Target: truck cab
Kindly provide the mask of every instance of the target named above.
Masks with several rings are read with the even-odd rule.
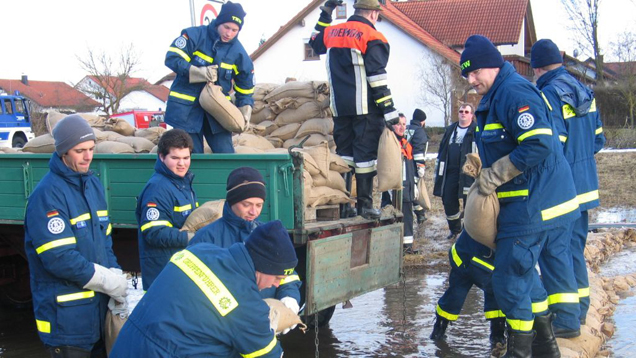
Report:
[[[114,118],[122,118],[126,120],[129,124],[138,129],[143,129],[151,127],[155,127],[160,126],[166,128],[166,124],[164,121],[164,112],[160,110],[158,111],[136,110],[114,114],[109,117]]]
[[[5,148],[21,148],[30,140],[35,137],[31,129],[31,117],[29,111],[29,101],[24,97],[17,95],[0,94],[0,147]]]

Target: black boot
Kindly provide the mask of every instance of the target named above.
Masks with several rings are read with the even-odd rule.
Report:
[[[373,176],[360,176],[356,175],[357,193],[357,206],[358,208],[357,213],[366,219],[379,219],[381,215],[381,210],[373,208],[373,200],[372,196],[373,190]]]
[[[516,331],[509,328],[508,330],[507,351],[503,358],[532,358],[532,343],[535,335],[534,331],[526,332]]]
[[[490,342],[493,347],[498,343],[505,345],[506,341],[505,333],[506,327],[506,320],[504,316],[499,318],[495,318],[490,320]]]
[[[417,223],[420,224],[424,223],[427,219],[425,214],[425,210],[423,209],[419,209],[421,210],[414,210],[414,212],[417,218]]]
[[[435,340],[439,340],[445,338],[445,332],[449,323],[449,320],[437,314],[436,315],[436,322],[435,320],[433,331],[430,336],[430,339]]]
[[[533,328],[536,332],[536,337],[532,344],[532,357],[541,358],[558,358],[561,356],[557,342],[553,331],[552,322],[552,312],[547,315],[541,316],[535,316]]]
[[[340,218],[346,218],[355,217],[357,214],[356,210],[352,207],[350,203],[346,203],[344,204],[340,204]],[[345,181],[345,186],[346,189],[350,194],[351,190],[352,182],[352,178],[353,174],[350,172],[342,174],[342,175]]]

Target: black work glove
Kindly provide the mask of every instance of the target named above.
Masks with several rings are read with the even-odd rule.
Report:
[[[324,5],[319,8],[330,16],[332,16],[331,15],[333,11],[337,6],[342,4],[344,2],[341,0],[327,0]]]

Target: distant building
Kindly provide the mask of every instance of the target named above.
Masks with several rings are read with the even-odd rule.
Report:
[[[165,110],[169,92],[168,88],[164,86],[150,84],[147,80],[140,78],[127,78],[123,85],[127,88],[132,88],[133,90],[122,98],[119,105],[118,112],[125,112],[135,110],[149,110],[153,111],[160,110]],[[109,88],[104,88],[98,84],[97,77],[91,76],[85,76],[75,87],[82,92],[100,102],[99,97],[104,97],[104,95],[96,95],[108,91],[111,95],[117,92],[115,89],[122,85],[120,80],[115,77],[109,77],[107,82],[110,83]]]

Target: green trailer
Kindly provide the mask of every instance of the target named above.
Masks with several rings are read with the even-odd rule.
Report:
[[[195,175],[194,187],[200,203],[225,198],[226,177],[234,168],[248,166],[258,169],[263,175],[267,185],[267,198],[259,221],[281,220],[290,233],[299,258],[297,270],[303,281],[303,299],[306,303],[304,313],[310,315],[320,311],[333,313],[333,306],[357,296],[398,282],[402,263],[402,225],[400,216],[383,217],[379,220],[366,220],[361,218],[339,219],[337,207],[331,206],[315,208],[305,208],[303,194],[302,158],[297,153],[287,154],[193,154],[191,170]],[[24,250],[23,220],[27,199],[40,180],[48,171],[49,154],[2,154],[0,158],[0,271],[0,292],[4,298],[16,302],[29,300],[28,273]],[[104,185],[113,229],[113,247],[120,263],[126,271],[139,272],[137,237],[137,225],[134,214],[137,197],[154,170],[156,154],[95,154],[91,168]]]

